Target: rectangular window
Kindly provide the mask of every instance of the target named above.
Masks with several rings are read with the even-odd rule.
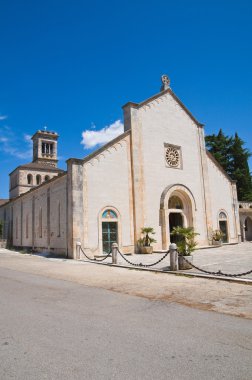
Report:
[[[45,154],[46,152],[46,145],[43,141],[42,143],[42,154]]]

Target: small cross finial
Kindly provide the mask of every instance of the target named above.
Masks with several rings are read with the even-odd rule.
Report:
[[[169,77],[165,74],[161,76],[161,83],[162,81],[161,91],[167,90],[170,86],[170,81]]]
[[[44,130],[46,131],[47,130],[47,126],[44,126]]]

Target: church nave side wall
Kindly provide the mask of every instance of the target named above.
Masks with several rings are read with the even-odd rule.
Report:
[[[21,248],[21,247],[33,249],[37,251],[41,251],[54,252],[58,254],[66,255],[67,249],[66,237],[67,233],[66,204],[66,176],[62,176],[37,188],[10,202],[7,205],[0,208],[0,219],[5,220],[8,225],[8,230],[5,237],[8,238],[9,244],[15,247]]]

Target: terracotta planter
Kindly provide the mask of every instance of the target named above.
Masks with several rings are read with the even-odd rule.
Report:
[[[141,248],[140,246],[140,253],[143,254],[152,254],[153,250],[153,247],[151,246],[146,247],[142,246]]]
[[[184,260],[184,256],[179,255],[178,258],[179,271],[180,270],[185,270],[192,269],[192,266],[187,262],[188,260],[191,264],[193,261],[193,256],[185,256],[185,257],[187,261]]]

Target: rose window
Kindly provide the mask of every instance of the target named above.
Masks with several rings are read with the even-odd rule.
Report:
[[[169,166],[174,167],[178,167],[180,159],[179,151],[175,148],[173,147],[168,147],[165,154],[166,160]]]

